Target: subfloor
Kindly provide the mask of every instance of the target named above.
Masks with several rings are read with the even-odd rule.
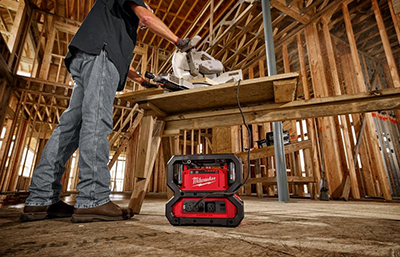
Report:
[[[267,198],[245,197],[245,217],[241,225],[236,228],[206,227],[172,227],[164,216],[164,211],[166,200],[165,196],[153,195],[145,199],[141,214],[128,221],[112,222],[100,222],[80,224],[71,223],[69,218],[22,223],[18,220],[24,204],[4,206],[0,210],[0,256],[171,256],[340,256],[400,256],[400,203],[392,203],[356,201],[351,202],[333,201],[326,202],[303,199],[291,199],[291,203],[278,203],[277,199]],[[127,206],[130,196],[113,195],[112,200],[123,206]],[[66,201],[72,203],[73,199],[67,196]]]

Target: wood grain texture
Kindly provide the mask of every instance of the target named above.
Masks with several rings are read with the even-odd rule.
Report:
[[[149,102],[167,114],[200,110],[233,106],[237,106],[236,94],[238,82],[233,82],[220,85],[199,88],[157,95],[145,96],[139,96],[134,99],[137,103],[145,102]],[[273,82],[275,81],[288,80],[291,84],[293,79],[298,77],[298,73],[290,73],[288,74],[278,75],[274,76],[247,80],[241,81],[239,99],[241,104],[244,105],[254,103],[273,101],[274,97],[273,92]]]

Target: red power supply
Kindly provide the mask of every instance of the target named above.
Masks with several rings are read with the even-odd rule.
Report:
[[[174,191],[174,196],[170,199],[166,205],[166,216],[172,225],[199,225],[222,226],[229,226],[234,227],[239,225],[244,216],[243,203],[239,196],[233,193],[241,185],[242,171],[241,161],[234,154],[216,154],[214,155],[189,155],[173,156],[168,163],[167,176],[167,185]],[[202,201],[198,202],[203,196],[207,196]]]

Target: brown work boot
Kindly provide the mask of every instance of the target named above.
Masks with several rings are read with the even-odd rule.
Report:
[[[88,209],[80,208],[76,208],[73,215],[71,221],[78,223],[82,222],[105,221],[116,221],[130,219],[133,215],[133,211],[129,208],[122,208],[110,201],[103,205],[92,208],[86,208]]]
[[[25,206],[23,210],[24,213],[20,216],[20,220],[23,221],[29,221],[42,220],[48,218],[58,218],[71,217],[74,211],[74,207],[67,204],[62,201],[60,201],[56,203],[49,206]]]

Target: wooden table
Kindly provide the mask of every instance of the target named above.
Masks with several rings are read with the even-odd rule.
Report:
[[[160,90],[148,90],[142,93],[129,93],[117,97],[133,99],[144,111],[139,134],[138,150],[135,174],[135,184],[129,206],[133,209],[135,213],[139,213],[147,190],[154,164],[163,136],[176,136],[180,134],[180,130],[185,130],[229,126],[242,125],[242,120],[237,105],[236,96],[238,82],[233,82],[220,85],[168,93],[160,94]],[[247,123],[251,124],[329,116],[344,114],[368,112],[382,110],[400,109],[400,89],[387,89],[378,94],[362,93],[354,95],[348,95],[292,101],[297,87],[298,76],[297,72],[274,76],[241,81],[239,98]]]

